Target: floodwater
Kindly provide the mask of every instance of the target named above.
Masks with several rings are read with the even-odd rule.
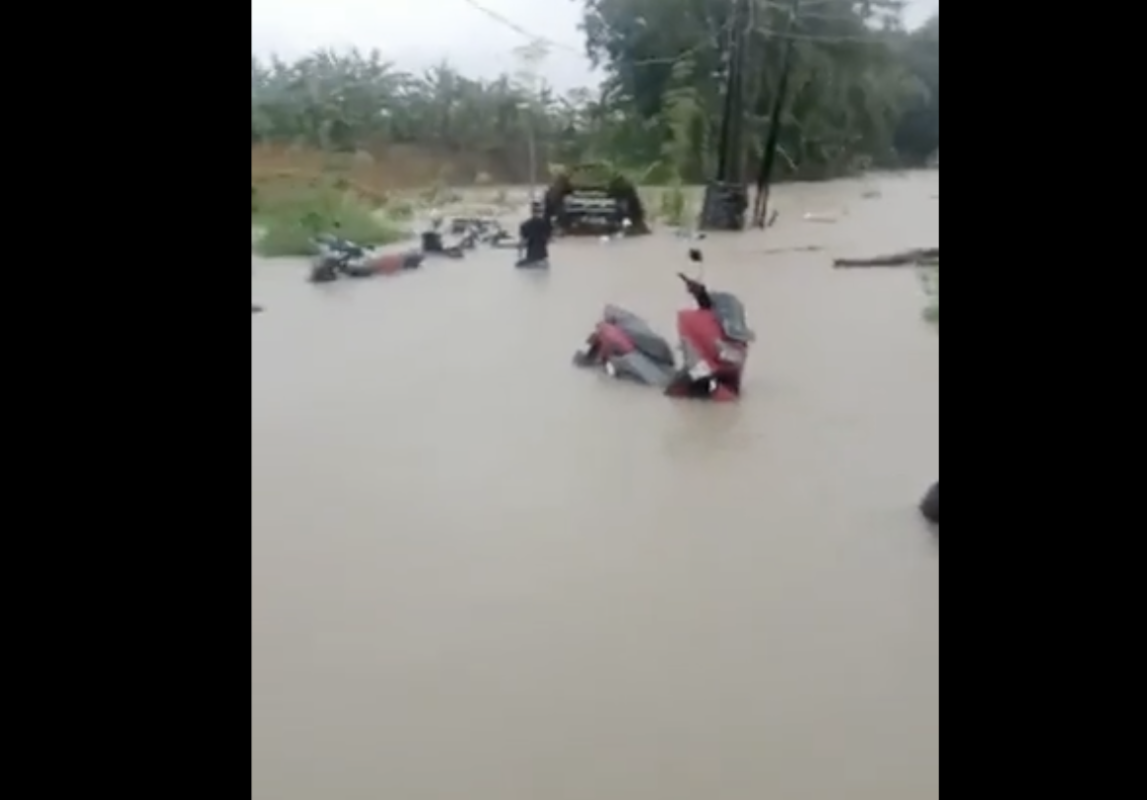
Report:
[[[705,278],[714,287],[740,293],[757,333],[741,404],[723,406],[668,400],[652,389],[609,382],[568,362],[607,300],[626,305],[668,334],[685,295],[674,273],[687,267],[685,242],[666,236],[612,243],[560,241],[548,275],[513,270],[511,252],[494,251],[387,279],[320,287],[307,285],[297,263],[256,263],[252,297],[268,310],[252,318],[252,800],[928,800],[939,796],[939,547],[914,508],[938,470],[939,338],[919,318],[926,300],[911,269],[831,270],[831,259],[938,243],[938,172],[830,184],[780,187],[775,229],[708,239]],[[801,221],[805,211],[841,215],[833,225]],[[823,252],[765,253],[809,244]],[[877,185],[881,199],[860,198]]]

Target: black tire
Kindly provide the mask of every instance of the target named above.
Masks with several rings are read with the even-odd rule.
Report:
[[[666,387],[665,394],[688,399],[707,399],[712,397],[717,385],[715,379],[711,378],[695,380],[689,376],[687,372],[678,372]]]
[[[919,508],[920,512],[926,520],[934,524],[939,525],[939,481],[931,486],[920,503]]]

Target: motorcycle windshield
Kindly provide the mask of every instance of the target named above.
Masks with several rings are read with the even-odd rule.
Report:
[[[746,344],[754,341],[755,335],[748,325],[745,308],[742,302],[734,294],[723,292],[709,292],[714,312],[719,320],[723,331],[730,340]]]

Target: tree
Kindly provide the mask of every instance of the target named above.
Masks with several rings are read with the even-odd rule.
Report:
[[[506,76],[489,82],[464,77],[445,62],[419,76],[401,71],[377,52],[366,54],[355,51],[339,54],[323,50],[292,63],[276,59],[264,62],[252,57],[252,143],[289,143],[327,150],[352,150],[382,143],[419,143],[452,152],[477,151],[511,162],[525,154],[530,114],[545,113],[550,100],[547,92],[530,93]]]
[[[886,163],[896,160],[895,135],[904,111],[927,95],[927,87],[916,75],[906,57],[905,41],[914,41],[898,24],[901,2],[820,0],[798,15],[788,108],[781,120],[780,146],[789,158],[789,172],[808,177],[826,177],[846,171],[863,158]],[[696,138],[696,146],[704,150],[712,140],[721,115],[723,58],[728,49],[732,6],[729,0],[583,0],[588,53],[607,73],[606,85],[611,103],[628,108],[645,130],[665,130],[655,122],[666,113],[665,99],[680,86],[681,73],[673,70],[679,59],[688,58],[695,66],[690,78],[705,135]],[[746,82],[747,141],[761,142],[780,73],[780,31],[787,7],[779,3],[754,0],[747,45],[749,78]],[[645,140],[643,153],[647,158],[657,145]],[[707,165],[706,152],[697,152],[694,163]],[[926,57],[927,40],[921,39],[919,60]],[[690,180],[705,177],[692,172]]]
[[[919,29],[911,33],[902,44],[901,55],[908,68],[924,89],[907,107],[899,122],[896,132],[896,147],[901,154],[913,161],[923,161],[939,151],[939,14],[937,13]]]
[[[389,143],[414,143],[451,154],[474,154],[521,180],[534,147],[534,164],[602,161],[667,182],[698,182],[712,175],[723,101],[725,62],[732,33],[731,0],[577,0],[583,4],[587,53],[606,74],[602,86],[557,96],[543,81],[546,45],[533,40],[518,51],[520,66],[514,75],[488,80],[469,79],[445,62],[419,75],[403,71],[378,53],[320,51],[293,62],[252,59],[252,143],[283,142],[324,150],[351,151]],[[939,149],[939,15],[919,30],[907,33],[899,23],[900,0],[806,0],[797,20],[788,101],[780,117],[778,177],[829,178],[869,164],[921,163]],[[744,95],[747,168],[759,159],[781,68],[782,23],[788,12],[783,0],[751,0]]]

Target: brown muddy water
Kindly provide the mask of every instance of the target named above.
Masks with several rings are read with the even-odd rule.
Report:
[[[712,286],[740,293],[757,333],[740,405],[669,402],[655,391],[575,370],[569,360],[608,300],[625,304],[667,335],[685,295],[674,273],[686,267],[686,243],[668,236],[614,243],[560,241],[548,275],[514,270],[511,252],[491,252],[388,279],[320,287],[305,284],[300,264],[259,262],[252,295],[267,311],[252,318],[252,796],[254,800],[928,800],[939,796],[939,556],[914,504],[938,472],[939,337],[920,320],[924,297],[912,270],[831,270],[831,258],[938,243],[938,172],[821,185],[782,187],[776,201],[783,214],[774,230],[709,239],[705,277]],[[805,212],[840,215],[832,225],[801,221]],[[765,253],[769,248],[823,246],[823,252]],[[883,197],[861,199],[875,185]]]

